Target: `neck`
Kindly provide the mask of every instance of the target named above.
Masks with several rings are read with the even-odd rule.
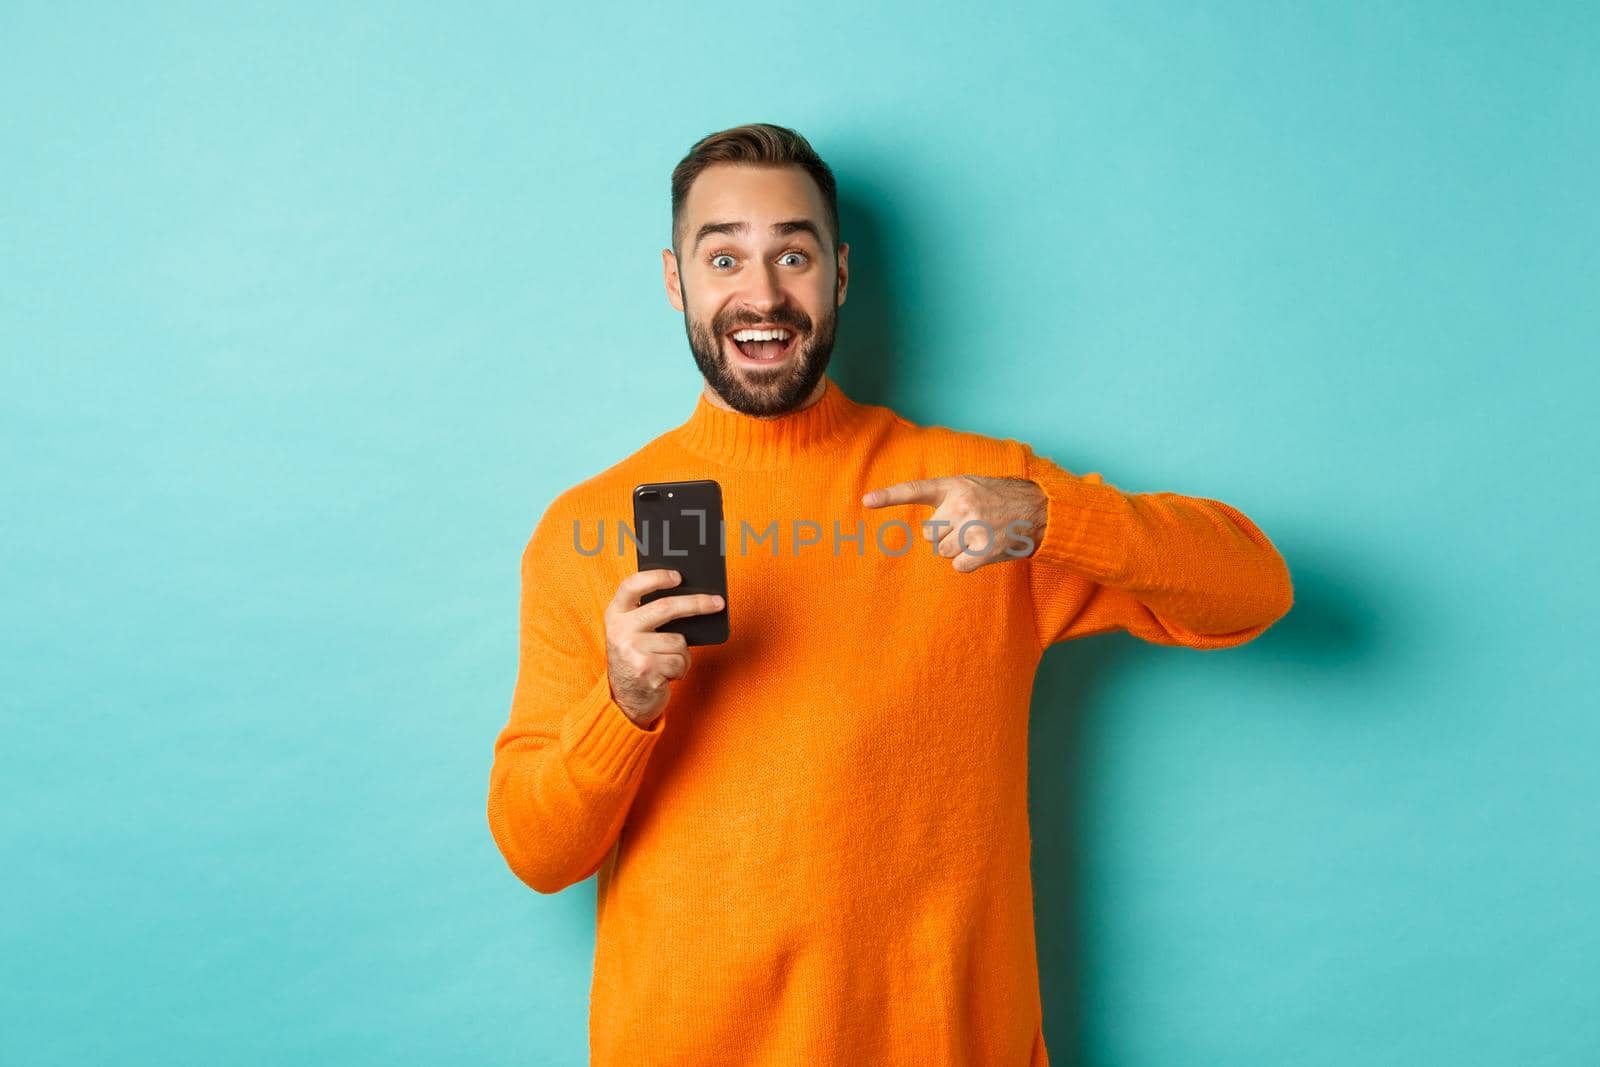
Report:
[[[731,468],[760,469],[780,469],[815,460],[836,448],[863,425],[869,410],[846,397],[826,373],[802,406],[780,414],[758,418],[732,409],[710,389],[702,389],[690,418],[676,430],[676,442],[699,456]]]

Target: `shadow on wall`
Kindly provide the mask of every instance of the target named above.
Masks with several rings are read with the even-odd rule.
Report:
[[[1086,969],[1083,949],[1095,920],[1081,886],[1091,859],[1084,853],[1084,828],[1097,820],[1092,789],[1086,788],[1095,754],[1087,743],[1098,697],[1120,672],[1139,663],[1145,669],[1173,655],[1226,656],[1239,672],[1291,673],[1304,682],[1373,658],[1377,645],[1377,620],[1363,618],[1347,605],[1355,580],[1294,549],[1297,539],[1288,531],[1267,531],[1288,563],[1297,595],[1291,612],[1255,641],[1235,648],[1207,652],[1150,645],[1121,632],[1076,640],[1047,650],[1036,678],[1031,710],[1029,788],[1036,926],[1046,1043],[1054,1065],[1086,1067],[1095,1063],[1095,1039],[1112,1028],[1085,1015],[1084,1004],[1095,977]]]
[[[880,252],[896,245],[868,201],[848,195],[839,190],[841,240],[850,247],[848,287],[844,306],[840,308],[835,348],[828,371],[846,395],[859,402],[871,404],[890,404],[895,394],[896,344],[896,309],[904,305],[895,292],[894,279]]]

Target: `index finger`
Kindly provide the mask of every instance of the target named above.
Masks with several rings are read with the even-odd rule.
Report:
[[[937,505],[945,495],[947,478],[915,479],[871,491],[862,498],[863,506],[878,507],[914,503]]]
[[[678,584],[682,575],[676,570],[665,568],[650,568],[627,575],[618,585],[613,600],[613,606],[621,611],[630,611],[640,606],[642,595],[653,590],[666,588]]]

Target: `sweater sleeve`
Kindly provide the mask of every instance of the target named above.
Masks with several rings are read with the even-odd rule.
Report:
[[[1238,645],[1255,638],[1289,611],[1294,596],[1287,565],[1268,538],[1241,512],[1220,501],[1168,493],[1124,494],[1097,474],[1074,475],[1025,446],[1025,476],[1041,486],[1048,502],[1045,532],[1027,562],[1040,645],[1121,629],[1151,643],[1213,649]]]
[[[511,870],[530,888],[550,894],[593,875],[614,844],[641,781],[647,758],[661,735],[665,718],[657,718],[647,730],[632,721],[612,699],[606,663],[603,613],[606,601],[584,568],[596,562],[575,549],[571,519],[561,521],[554,505],[544,513],[522,555],[519,662],[508,722],[497,736],[489,779],[487,814],[492,836]]]

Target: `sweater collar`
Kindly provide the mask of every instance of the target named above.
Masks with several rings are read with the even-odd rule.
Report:
[[[825,390],[816,401],[804,409],[775,416],[759,417],[722,409],[709,401],[702,390],[691,417],[674,431],[681,446],[700,456],[726,466],[759,469],[777,468],[828,451],[860,423],[866,407],[848,398],[830,376],[824,374]]]

